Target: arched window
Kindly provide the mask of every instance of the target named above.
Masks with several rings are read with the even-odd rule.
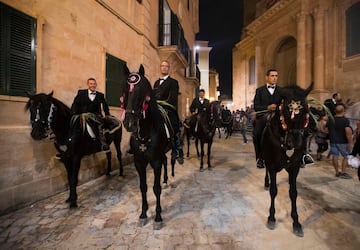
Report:
[[[346,55],[347,57],[355,55],[360,54],[360,33],[358,29],[359,29],[360,25],[360,2],[358,2],[346,10]]]

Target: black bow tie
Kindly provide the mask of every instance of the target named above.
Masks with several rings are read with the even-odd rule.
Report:
[[[163,78],[159,78],[160,82],[162,80],[166,80]]]
[[[89,94],[93,95],[96,95],[96,92],[92,92]]]
[[[274,89],[275,87],[275,85],[271,86],[272,85],[269,85],[266,87]]]

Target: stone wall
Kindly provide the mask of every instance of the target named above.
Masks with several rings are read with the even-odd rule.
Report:
[[[97,79],[99,91],[106,92],[106,54],[108,53],[126,62],[131,71],[137,71],[140,64],[145,65],[146,75],[153,84],[158,77],[160,61],[169,57],[160,54],[158,44],[158,1],[145,0],[140,3],[134,0],[123,1],[113,0],[64,0],[60,1],[46,0],[39,1],[35,0],[2,0],[3,3],[36,19],[37,26],[36,41],[36,93],[49,93],[54,90],[54,97],[70,106],[79,88],[86,88],[86,81],[90,76]],[[54,159],[55,151],[52,141],[33,141],[30,136],[30,129],[28,115],[23,109],[28,98],[22,97],[0,96],[0,141],[1,145],[0,160],[0,213],[20,207],[59,192],[66,190],[67,184],[65,169],[61,163]],[[83,158],[80,175],[80,183],[93,179],[105,173],[106,163],[105,154],[100,153]],[[185,117],[186,105],[187,98],[193,99],[196,81],[188,81],[184,75],[186,66],[174,63],[172,67],[172,72],[179,81],[180,93],[179,101],[181,117]],[[175,13],[182,9],[182,17],[180,21],[184,27],[185,36],[192,49],[195,43],[195,34],[198,30],[198,21],[197,12],[189,12],[185,11],[179,0],[171,0],[171,5]],[[123,138],[121,147],[123,154],[123,163],[128,164],[133,158],[124,152],[129,148],[129,134],[123,128]],[[119,118],[121,111],[119,107],[111,107],[110,113]],[[118,169],[116,154],[113,152],[113,169]],[[197,10],[198,1],[191,1]]]

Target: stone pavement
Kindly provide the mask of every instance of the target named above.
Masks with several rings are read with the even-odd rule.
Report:
[[[141,198],[137,175],[132,164],[124,167],[125,178],[120,178],[116,169],[110,178],[102,177],[78,187],[79,201],[79,208],[70,210],[64,202],[69,192],[62,193],[0,217],[0,249],[207,249],[360,249],[360,183],[356,177],[356,171],[350,168],[349,172],[354,178],[349,180],[336,178],[332,166],[326,160],[300,170],[298,181],[298,208],[299,218],[304,230],[304,238],[299,238],[293,234],[286,172],[282,171],[278,176],[278,195],[276,201],[276,211],[277,225],[274,231],[267,229],[266,224],[270,202],[269,192],[263,189],[264,169],[256,169],[252,143],[243,146],[239,133],[228,139],[214,139],[212,163],[215,168],[211,171],[199,172],[199,162],[194,153],[194,148],[192,144],[190,159],[186,159],[183,166],[176,165],[175,179],[171,187],[162,190],[162,215],[164,222],[162,230],[153,231],[153,221],[155,206],[155,200],[152,190],[153,176],[150,166],[148,170],[148,180],[149,222],[143,227],[137,226],[141,205]]]

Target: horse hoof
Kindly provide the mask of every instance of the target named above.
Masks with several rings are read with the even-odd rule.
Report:
[[[78,206],[76,202],[70,202],[70,208],[77,208]]]
[[[162,221],[158,221],[160,222],[154,222],[153,227],[154,230],[158,230],[162,229],[163,224]]]
[[[275,223],[276,225],[275,221],[272,221],[268,220],[267,225],[268,229],[273,230],[275,229]]]
[[[297,227],[296,229],[294,226],[293,231],[293,232],[296,236],[301,237],[305,236],[304,235],[303,231],[301,227]]]
[[[146,225],[147,223],[147,218],[140,218],[138,222],[138,227],[142,227]]]
[[[163,183],[162,187],[163,189],[167,189],[168,188],[168,184],[167,183]]]
[[[203,167],[200,167],[200,172],[203,172],[204,171]]]

